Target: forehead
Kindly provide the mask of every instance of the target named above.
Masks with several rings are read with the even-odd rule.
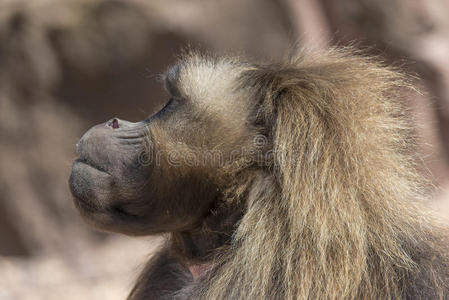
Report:
[[[212,104],[218,106],[240,99],[243,92],[238,83],[239,78],[243,71],[249,68],[249,66],[240,62],[236,59],[230,58],[215,58],[207,57],[196,54],[191,54],[181,60],[178,65],[176,85],[181,95],[198,104]]]

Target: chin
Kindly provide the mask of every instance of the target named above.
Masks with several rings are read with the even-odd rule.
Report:
[[[80,159],[78,159],[73,163],[71,174],[69,180],[69,186],[74,199],[74,203],[81,213],[93,213],[99,211],[107,202],[113,185],[113,181],[111,175],[92,166]]]

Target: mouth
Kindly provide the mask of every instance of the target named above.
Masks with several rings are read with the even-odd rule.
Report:
[[[82,211],[89,212],[98,211],[99,207],[98,205],[102,203],[105,199],[109,197],[109,194],[113,180],[113,178],[110,174],[94,165],[90,162],[81,158],[77,158],[73,164],[69,180],[69,187],[74,198],[76,206]]]
[[[107,174],[110,175],[106,170],[105,168],[97,164],[96,164],[92,161],[82,157],[78,158],[74,161],[74,164],[82,164],[90,168],[92,168],[96,170]]]

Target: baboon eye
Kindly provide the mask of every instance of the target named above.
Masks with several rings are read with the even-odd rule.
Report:
[[[171,97],[166,105],[162,108],[160,112],[168,112],[173,110],[177,103],[181,102],[180,101],[178,98],[172,97]]]

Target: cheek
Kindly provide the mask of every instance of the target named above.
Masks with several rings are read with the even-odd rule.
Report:
[[[216,196],[217,188],[208,178],[203,172],[205,170],[197,166],[187,166],[183,164],[179,166],[169,165],[165,160],[161,165],[157,166],[151,176],[146,188],[146,199],[148,207],[148,213],[153,215],[159,213],[171,218],[186,219],[196,219],[202,215],[209,207]]]

